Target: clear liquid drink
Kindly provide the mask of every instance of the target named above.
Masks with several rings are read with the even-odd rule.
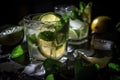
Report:
[[[68,37],[68,27],[67,25],[68,21],[67,23],[63,21],[63,22],[61,22],[62,20],[61,21],[60,17],[56,17],[56,15],[52,13],[47,13],[46,15],[42,14],[43,15],[42,18],[36,16],[41,16],[40,14],[34,15],[30,15],[28,19],[26,18],[27,19],[25,23],[25,26],[26,30],[25,28],[26,35],[28,46],[29,53],[30,57],[30,59],[32,62],[37,61],[41,61],[46,59],[47,58],[59,59],[60,58],[63,56],[66,50],[66,45]],[[45,17],[45,21],[44,19]],[[30,19],[32,20],[29,20]]]

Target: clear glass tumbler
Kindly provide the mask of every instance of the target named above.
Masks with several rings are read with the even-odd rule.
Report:
[[[84,43],[88,41],[86,38],[88,37],[89,29],[90,22],[91,18],[91,3],[86,4],[88,5],[84,5],[80,4],[80,8],[77,7],[73,5],[61,5],[55,6],[54,11],[59,14],[62,15],[66,14],[69,18],[69,37],[68,44],[73,45],[79,45]]]
[[[56,59],[60,59],[63,56],[66,51],[66,45],[68,37],[68,29],[69,31],[67,24],[69,22],[62,22],[64,21],[60,19],[59,21],[50,21],[42,22],[39,20],[40,16],[44,14],[45,13],[40,13],[36,14],[31,14],[25,17],[24,20],[25,32],[28,45],[28,49],[31,63],[32,62],[37,62],[42,61],[48,58]],[[46,18],[49,20],[51,20],[51,18],[49,17]]]

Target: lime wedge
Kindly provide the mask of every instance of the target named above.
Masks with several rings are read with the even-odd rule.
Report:
[[[44,14],[40,16],[38,20],[40,20],[42,22],[49,22],[56,21],[60,21],[60,19],[58,15],[57,15],[53,12],[46,12],[48,13],[44,13]]]
[[[10,58],[16,58],[24,54],[24,51],[21,45],[17,45],[19,46],[15,47],[10,55]]]
[[[77,39],[78,37],[77,33],[75,32],[76,31],[71,28],[69,28],[69,39]]]
[[[57,48],[55,47],[57,46],[54,46],[52,41],[45,41],[41,39],[39,39],[38,42],[38,44],[41,44],[37,46],[39,46],[40,53],[41,52],[45,57],[54,58],[52,59],[57,59],[61,57],[64,53],[66,45],[65,43]]]
[[[23,27],[21,26],[13,26],[9,25],[6,27],[5,25],[5,29],[1,30],[1,27],[0,30],[0,44],[7,46],[14,46],[21,42],[22,42],[24,35]],[[4,27],[4,26],[3,25],[3,27]]]

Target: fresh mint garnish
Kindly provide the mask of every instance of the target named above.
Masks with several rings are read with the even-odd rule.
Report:
[[[46,41],[53,41],[55,39],[56,35],[56,33],[51,31],[43,31],[45,32],[40,32],[38,37]]]
[[[45,80],[55,80],[54,77],[54,75],[53,74],[49,74],[49,76],[48,74]]]
[[[45,60],[43,64],[45,68],[48,72],[50,75],[51,73],[54,74],[58,72],[60,72],[61,67],[62,63],[60,61],[49,58]]]
[[[33,34],[29,36],[28,41],[29,39],[32,43],[36,43],[36,34]]]
[[[83,13],[86,5],[85,3],[81,1],[79,7],[80,13]]]
[[[57,31],[59,31],[63,28],[63,24],[59,21],[55,23],[55,27]]]
[[[118,64],[114,63],[109,63],[108,66],[109,68],[113,68],[112,69],[117,71],[120,72],[120,66]]]
[[[71,11],[70,15],[69,15],[71,19],[76,19],[77,17],[75,11],[73,11],[75,10]]]
[[[61,16],[65,23],[66,22],[67,23],[69,19],[68,15],[64,13],[64,14],[61,15]]]

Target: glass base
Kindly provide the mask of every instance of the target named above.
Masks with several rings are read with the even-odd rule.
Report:
[[[75,45],[80,45],[85,43],[88,42],[88,39],[80,39],[72,40],[74,39],[69,39],[68,42],[68,44]]]

